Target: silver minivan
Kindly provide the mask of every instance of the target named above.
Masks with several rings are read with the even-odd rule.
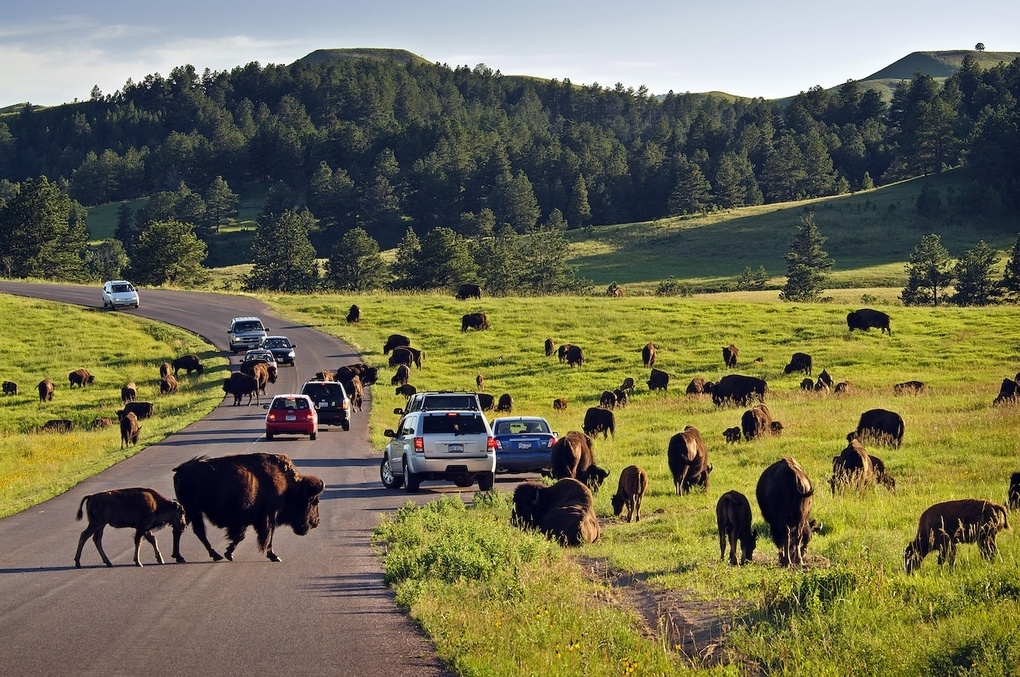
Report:
[[[490,426],[481,411],[415,411],[403,415],[396,430],[388,429],[384,434],[391,439],[385,449],[380,471],[381,481],[386,488],[397,489],[403,486],[407,492],[416,492],[421,481],[432,480],[451,481],[460,487],[469,487],[477,481],[480,490],[487,491],[493,488],[496,459],[496,443]]]

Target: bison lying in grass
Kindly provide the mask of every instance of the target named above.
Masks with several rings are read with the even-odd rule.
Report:
[[[565,545],[572,546],[593,542],[601,536],[599,522],[594,510],[594,500],[591,491],[583,484],[575,479],[565,478],[548,487],[534,482],[526,482],[518,486],[514,492],[512,522],[523,529],[533,528]]]
[[[152,531],[171,523],[176,538],[184,529],[187,522],[184,509],[179,502],[167,499],[154,490],[146,488],[132,488],[108,491],[84,496],[80,504],[76,517],[79,522],[83,517],[83,507],[88,515],[88,525],[81,533],[74,561],[77,568],[81,568],[80,559],[85,542],[91,536],[104,563],[109,567],[113,566],[102,546],[103,529],[108,525],[117,528],[135,528],[134,564],[139,567],[143,566],[140,561],[140,539],[145,538],[153,547],[158,564],[165,564]]]

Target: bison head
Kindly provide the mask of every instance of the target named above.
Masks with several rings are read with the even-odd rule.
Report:
[[[545,487],[532,482],[524,482],[515,489],[513,497],[514,506],[511,519],[512,523],[521,528],[536,527],[539,521],[547,510],[544,499]]]
[[[604,482],[609,477],[609,471],[600,468],[596,465],[592,464],[587,470],[587,474],[583,481],[593,493],[597,493],[598,490]]]
[[[318,527],[320,521],[319,510],[319,499],[324,487],[323,481],[317,477],[311,476],[304,476],[297,480],[291,487],[285,497],[284,507],[278,518],[278,523],[290,525],[295,533],[300,536],[307,534],[309,530]]]

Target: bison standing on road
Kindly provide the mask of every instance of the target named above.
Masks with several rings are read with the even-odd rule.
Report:
[[[656,360],[656,347],[654,343],[648,342],[642,349],[642,354],[643,366],[647,368],[654,367]]]
[[[249,525],[257,532],[259,549],[273,562],[281,561],[272,548],[274,531],[278,525],[288,525],[301,537],[319,525],[319,499],[325,485],[318,477],[300,475],[289,457],[281,454],[256,453],[215,458],[197,457],[174,468],[173,482],[176,494],[191,522],[193,530],[213,560],[232,559],[233,552],[243,539]],[[230,543],[222,556],[212,548],[207,538],[203,514],[215,526],[226,529]],[[179,562],[185,561],[180,551],[180,533],[175,532],[173,557]]]
[[[204,373],[204,367],[196,354],[190,354],[174,359],[172,363],[174,377],[178,377],[181,369],[186,370],[187,376],[196,371],[200,375]]]
[[[482,295],[480,286],[475,284],[460,284],[455,296],[459,300],[465,300],[469,298],[474,298],[481,299]]]
[[[732,490],[723,494],[718,501],[716,508],[720,548],[720,560],[725,557],[726,544],[728,539],[730,552],[729,561],[730,565],[738,565],[738,560],[736,554],[736,548],[739,540],[741,551],[740,566],[752,561],[753,552],[756,546],[756,538],[752,528],[752,516],[751,509],[748,499],[740,492]]]
[[[870,438],[878,442],[887,443],[897,448],[901,445],[904,433],[904,422],[901,416],[897,413],[883,409],[872,409],[863,413],[860,417],[856,432],[859,438]]]
[[[784,373],[789,374],[795,372],[802,372],[808,375],[812,375],[812,357],[806,353],[796,352],[792,355],[790,363],[784,367]]]
[[[850,332],[856,329],[866,331],[872,328],[879,328],[881,332],[891,334],[889,314],[871,309],[861,309],[848,313],[846,320]]]
[[[37,387],[39,395],[39,402],[52,401],[53,399],[55,388],[51,379],[47,377],[40,382]]]
[[[934,504],[921,514],[916,535],[904,552],[904,564],[907,575],[920,567],[925,557],[932,551],[938,551],[938,563],[940,567],[946,562],[954,564],[958,543],[977,543],[981,556],[988,561],[997,554],[996,537],[999,530],[1008,529],[1007,512],[1004,506],[980,499],[961,499]]]
[[[481,331],[489,329],[490,326],[484,313],[471,313],[462,316],[462,332],[466,332],[470,328]]]
[[[87,369],[78,369],[69,373],[68,376],[70,387],[78,386],[83,388],[94,383],[94,377]]]
[[[155,490],[146,488],[131,488],[103,492],[84,496],[75,517],[79,522],[87,511],[88,525],[81,533],[74,561],[76,568],[81,568],[80,559],[85,542],[91,536],[106,567],[113,567],[102,546],[103,529],[108,525],[117,528],[131,527],[135,529],[135,541],[134,564],[139,567],[143,566],[140,560],[140,544],[143,537],[153,546],[156,559],[159,564],[165,564],[152,531],[171,524],[176,538],[186,527],[187,521],[185,510],[178,501],[165,498]]]
[[[709,474],[713,469],[708,463],[707,448],[699,432],[695,427],[687,425],[682,432],[676,434],[670,439],[667,452],[668,463],[674,482],[676,494],[681,495],[688,492],[691,486],[702,486],[707,492],[709,481]]]
[[[252,375],[239,372],[233,372],[230,377],[225,379],[222,387],[225,393],[233,395],[234,399],[233,405],[236,406],[240,405],[243,395],[248,395],[248,400],[247,405],[250,405],[253,397],[258,405],[259,403],[259,381]]]
[[[620,475],[617,493],[611,497],[611,502],[615,516],[619,517],[622,513],[623,508],[627,507],[627,523],[631,522],[633,517],[636,521],[640,521],[640,513],[641,503],[648,486],[648,476],[646,470],[634,465],[624,468]]]
[[[575,546],[596,541],[600,535],[599,522],[594,510],[594,501],[592,493],[583,483],[571,478],[565,478],[548,487],[532,482],[525,482],[515,489],[513,497],[514,506],[511,521],[522,529],[533,528],[565,545]]]
[[[729,346],[722,348],[722,353],[724,361],[724,365],[728,368],[734,368],[737,364],[739,351],[735,345],[731,344]]]
[[[138,422],[138,416],[133,412],[119,409],[116,413],[119,420],[120,434],[121,432],[122,449],[129,446],[136,445],[139,439],[141,427]]]
[[[763,401],[768,391],[767,383],[762,379],[750,376],[731,374],[723,377],[715,385],[712,392],[713,403],[718,406],[728,403],[739,405],[746,405],[753,401]]]
[[[779,566],[802,565],[812,531],[810,516],[814,490],[808,477],[799,464],[791,457],[785,457],[767,468],[760,477],[756,489],[756,497],[763,517],[769,526],[772,539],[779,551]]]

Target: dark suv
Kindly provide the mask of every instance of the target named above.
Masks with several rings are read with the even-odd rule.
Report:
[[[301,394],[308,395],[313,402],[317,412],[319,425],[339,426],[345,431],[350,430],[350,400],[342,384],[334,381],[306,381],[301,390]]]

